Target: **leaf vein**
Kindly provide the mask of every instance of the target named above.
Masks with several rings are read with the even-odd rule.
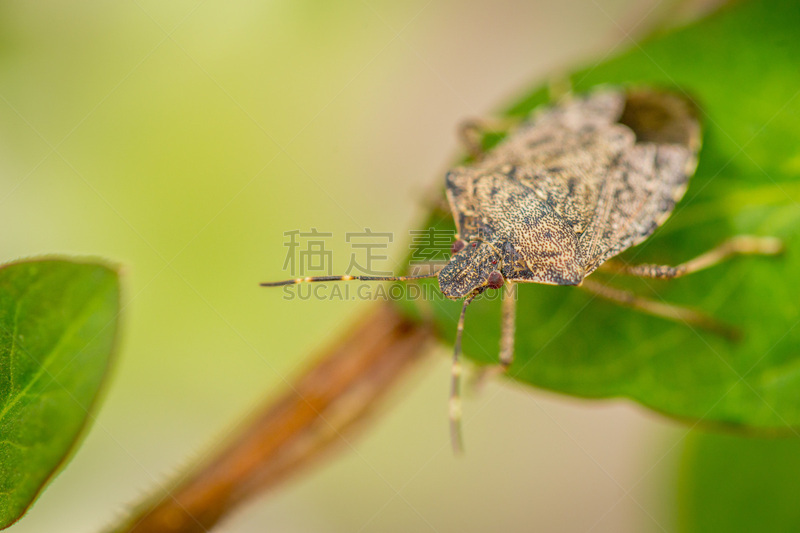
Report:
[[[94,309],[94,303],[101,298],[102,294],[97,294],[86,302],[76,317],[65,329],[55,345],[44,358],[35,374],[29,382],[15,395],[7,403],[0,412],[0,423],[8,413],[29,391],[45,373],[49,374],[47,368],[54,360],[64,343],[72,337],[86,322],[91,315]],[[19,348],[29,356],[30,356],[24,348]]]

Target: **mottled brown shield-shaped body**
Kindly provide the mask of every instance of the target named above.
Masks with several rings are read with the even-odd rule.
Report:
[[[487,285],[491,273],[498,270],[507,281],[577,285],[607,259],[644,240],[663,224],[685,192],[687,183],[695,168],[700,144],[700,126],[694,106],[685,98],[671,92],[648,89],[613,89],[599,90],[538,111],[475,165],[454,168],[446,178],[447,195],[461,239],[466,244],[439,274],[440,289],[450,298],[462,298]]]

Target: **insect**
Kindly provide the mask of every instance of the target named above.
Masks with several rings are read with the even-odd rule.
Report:
[[[361,280],[401,281],[437,276],[442,293],[451,300],[463,299],[454,346],[450,399],[451,441],[456,452],[462,448],[460,426],[460,354],[466,307],[483,291],[505,289],[503,295],[499,368],[507,369],[513,361],[515,324],[516,282],[579,286],[603,298],[658,316],[704,327],[730,336],[731,329],[696,311],[650,300],[586,279],[596,268],[606,269],[620,274],[662,279],[676,278],[711,266],[735,254],[776,254],[782,249],[780,240],[770,237],[737,236],[696,258],[676,266],[656,265],[630,265],[607,260],[646,239],[669,217],[696,168],[702,132],[694,104],[674,92],[645,88],[600,88],[537,110],[494,149],[478,156],[473,164],[454,168],[446,176],[446,196],[458,230],[449,263],[434,274],[414,276],[336,276],[308,277],[260,284],[274,286],[306,282]]]

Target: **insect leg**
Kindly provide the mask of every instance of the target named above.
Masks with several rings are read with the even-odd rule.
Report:
[[[627,265],[616,262],[609,262],[600,267],[606,270],[615,271],[622,274],[643,277],[661,279],[674,279],[713,266],[735,255],[757,254],[762,255],[774,255],[783,251],[783,242],[774,237],[736,236],[726,241],[717,247],[697,257],[677,266],[647,264],[633,265]]]
[[[506,372],[513,362],[514,356],[515,325],[516,305],[517,287],[516,283],[511,282],[507,282],[503,293],[500,350],[497,365],[491,365],[482,367],[476,374],[470,386],[477,390],[481,389],[489,379],[495,376]]]
[[[615,288],[589,280],[584,280],[580,287],[601,297],[622,305],[659,317],[696,326],[718,334],[730,339],[734,340],[740,337],[739,331],[735,328],[695,310],[644,298],[627,291]]]
[[[503,294],[502,307],[502,323],[500,347],[499,358],[499,363],[503,371],[507,370],[513,361],[514,355],[515,324],[517,287],[515,283],[507,283]]]
[[[472,158],[479,161],[485,153],[483,146],[483,139],[486,134],[492,132],[504,132],[510,129],[519,123],[519,119],[510,118],[480,119],[468,119],[462,122],[458,129],[458,136],[461,143]]]
[[[460,315],[457,327],[451,371],[451,387],[449,403],[450,433],[453,451],[457,454],[463,451],[463,445],[461,427],[461,416],[460,379],[462,372],[460,360],[461,347],[463,332],[466,308],[480,292],[475,292],[464,301]]]

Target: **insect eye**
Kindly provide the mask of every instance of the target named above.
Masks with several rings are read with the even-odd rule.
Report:
[[[489,274],[487,281],[487,286],[492,289],[498,289],[502,287],[504,283],[504,277],[500,271],[494,271]]]
[[[466,245],[465,241],[461,240],[462,239],[457,239],[457,240],[453,242],[451,249],[451,254],[455,254],[461,251]]]

